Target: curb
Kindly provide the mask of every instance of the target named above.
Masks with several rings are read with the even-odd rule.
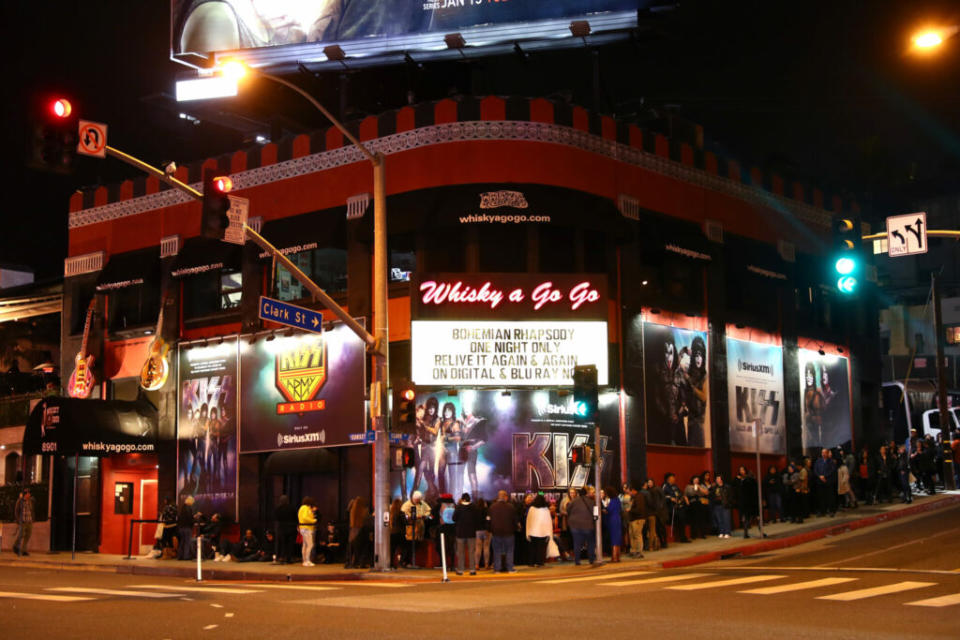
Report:
[[[767,551],[782,549],[872,526],[878,524],[940,509],[960,503],[960,496],[949,496],[941,499],[906,508],[865,517],[860,519],[802,533],[784,538],[763,540],[758,542],[701,554],[681,559],[664,561],[658,565],[664,569],[687,567],[717,561],[734,556],[748,556]]]

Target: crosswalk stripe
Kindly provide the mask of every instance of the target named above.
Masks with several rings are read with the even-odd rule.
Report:
[[[566,578],[560,578],[536,581],[539,584],[552,584],[569,583],[589,581],[604,580],[614,578],[636,576],[649,574],[649,571],[630,571],[617,573],[596,575]]]
[[[194,587],[174,585],[161,585],[141,584],[139,585],[126,585],[130,588],[168,590],[195,592],[205,592],[227,594],[245,594],[260,593],[260,590],[235,588],[213,587]]]
[[[83,596],[66,596],[28,593],[10,592],[0,592],[0,598],[24,599],[31,600],[51,601],[56,602],[70,602],[95,600],[95,598]]]
[[[337,586],[296,585],[278,584],[277,585],[271,584],[257,584],[259,588],[273,589],[290,590],[323,591],[338,590],[341,588]]]
[[[936,583],[924,582],[905,581],[897,583],[870,588],[828,595],[826,596],[820,596],[816,599],[839,601],[850,601],[863,599],[876,596],[885,595],[931,586],[935,586]]]
[[[857,580],[857,578],[841,578],[827,578],[803,582],[740,591],[739,593],[767,595],[817,588],[850,582]]]
[[[913,602],[905,603],[910,606],[939,607],[942,607],[960,604],[960,594],[952,594],[948,595],[926,599]]]
[[[129,597],[160,598],[173,598],[182,596],[184,594],[176,593],[161,593],[138,591],[96,588],[76,587],[59,587],[55,588],[47,588],[48,591],[87,593],[101,595],[111,595]]]
[[[692,573],[688,574],[681,574],[634,580],[617,581],[606,583],[601,583],[601,586],[616,586],[614,587],[663,583],[666,582],[675,582],[697,578],[707,577],[713,575],[708,573]]]
[[[665,587],[668,589],[685,591],[724,587],[779,579],[786,577],[782,575],[757,575],[703,583],[678,585]]]

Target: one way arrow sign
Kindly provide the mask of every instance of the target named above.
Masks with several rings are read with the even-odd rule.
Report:
[[[927,238],[926,212],[908,214],[888,217],[886,221],[888,249],[888,256],[893,257],[907,256],[926,253],[928,249]]]

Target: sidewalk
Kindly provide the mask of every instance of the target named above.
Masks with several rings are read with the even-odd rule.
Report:
[[[836,517],[811,518],[801,525],[778,523],[765,526],[766,538],[758,538],[757,527],[752,528],[750,540],[742,538],[742,531],[727,540],[710,537],[687,544],[674,543],[664,550],[646,553],[643,559],[624,558],[619,565],[607,564],[601,569],[663,569],[685,567],[735,556],[747,556],[771,550],[784,548],[878,524],[924,513],[960,504],[960,490],[931,496],[917,496],[911,506],[898,503],[872,506],[841,512]],[[440,579],[440,569],[399,570],[388,572],[346,569],[341,565],[319,565],[307,568],[299,564],[277,565],[266,563],[217,563],[206,561],[202,564],[203,580],[290,581],[333,581],[356,580],[434,582]],[[124,574],[196,578],[197,563],[135,557],[129,560],[123,556],[80,552],[73,561],[69,552],[33,553],[27,557],[17,557],[7,549],[0,553],[0,566],[25,567],[67,571],[88,571]],[[485,581],[537,577],[555,578],[579,574],[588,569],[567,563],[554,563],[535,569],[521,566],[516,574],[496,574],[481,570],[477,576],[460,578],[451,572],[451,579]]]

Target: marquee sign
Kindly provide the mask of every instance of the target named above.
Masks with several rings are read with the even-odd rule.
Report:
[[[414,285],[414,300],[411,326],[412,376],[415,384],[431,386],[568,386],[572,384],[573,368],[581,364],[595,364],[598,369],[598,384],[608,384],[608,347],[606,277],[602,275],[480,274],[427,275]]]

